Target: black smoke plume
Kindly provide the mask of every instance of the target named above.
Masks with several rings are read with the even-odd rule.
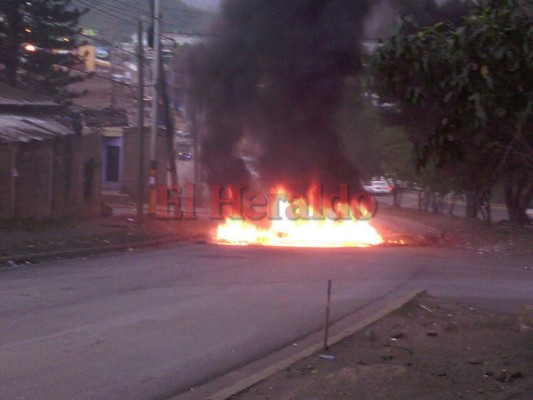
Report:
[[[193,58],[193,90],[196,105],[204,119],[206,130],[202,144],[202,162],[206,169],[208,182],[214,184],[247,184],[249,174],[237,150],[243,142],[253,142],[259,150],[256,154],[261,180],[265,185],[283,183],[293,187],[303,187],[312,182],[339,183],[356,183],[358,179],[352,167],[345,158],[335,130],[336,117],[346,79],[357,74],[361,66],[361,41],[363,33],[363,22],[369,8],[370,0],[227,0],[222,7],[221,16],[214,27],[212,38],[199,48]]]

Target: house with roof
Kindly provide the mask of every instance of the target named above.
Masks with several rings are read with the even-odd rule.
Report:
[[[57,103],[0,83],[0,218],[36,218],[85,217],[101,215],[101,176],[100,172],[102,141],[100,132],[83,129],[81,123],[60,117],[60,107]]]

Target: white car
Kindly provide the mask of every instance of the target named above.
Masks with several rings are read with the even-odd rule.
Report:
[[[111,77],[111,79],[117,82],[124,83],[126,82],[126,78],[124,74],[120,73],[113,73]]]
[[[388,183],[384,181],[378,180],[373,180],[368,184],[364,184],[363,187],[368,193],[379,195],[383,195],[390,194],[392,191],[392,186]]]

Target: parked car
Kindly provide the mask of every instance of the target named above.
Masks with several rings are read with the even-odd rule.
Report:
[[[363,188],[369,193],[377,195],[386,195],[391,193],[393,188],[388,182],[380,180],[372,180],[367,184],[363,184]]]
[[[109,51],[106,47],[102,47],[98,46],[100,47],[96,47],[96,58],[100,59],[105,60],[109,59]]]
[[[125,81],[125,75],[121,73],[113,73],[111,77],[111,79],[117,82],[124,83]]]
[[[526,214],[529,219],[529,221],[532,225],[533,223],[533,200],[529,205],[529,206],[526,210]]]
[[[190,132],[186,131],[178,130],[176,130],[176,137],[184,138],[188,138],[192,136],[191,135]]]
[[[183,161],[191,160],[192,158],[192,154],[189,152],[182,151],[178,151],[177,154],[178,161],[179,160],[185,160]]]

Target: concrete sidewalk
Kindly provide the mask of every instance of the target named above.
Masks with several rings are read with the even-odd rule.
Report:
[[[104,252],[125,250],[135,248],[158,246],[187,240],[202,239],[208,230],[209,221],[203,220],[194,221],[156,220],[146,219],[141,226],[137,225],[133,214],[125,214],[117,216],[93,219],[89,220],[68,220],[42,222],[34,221],[26,221],[22,223],[13,223],[7,226],[0,227],[0,265],[13,266],[22,263],[34,262],[47,259],[80,257],[87,254],[95,254]]]

